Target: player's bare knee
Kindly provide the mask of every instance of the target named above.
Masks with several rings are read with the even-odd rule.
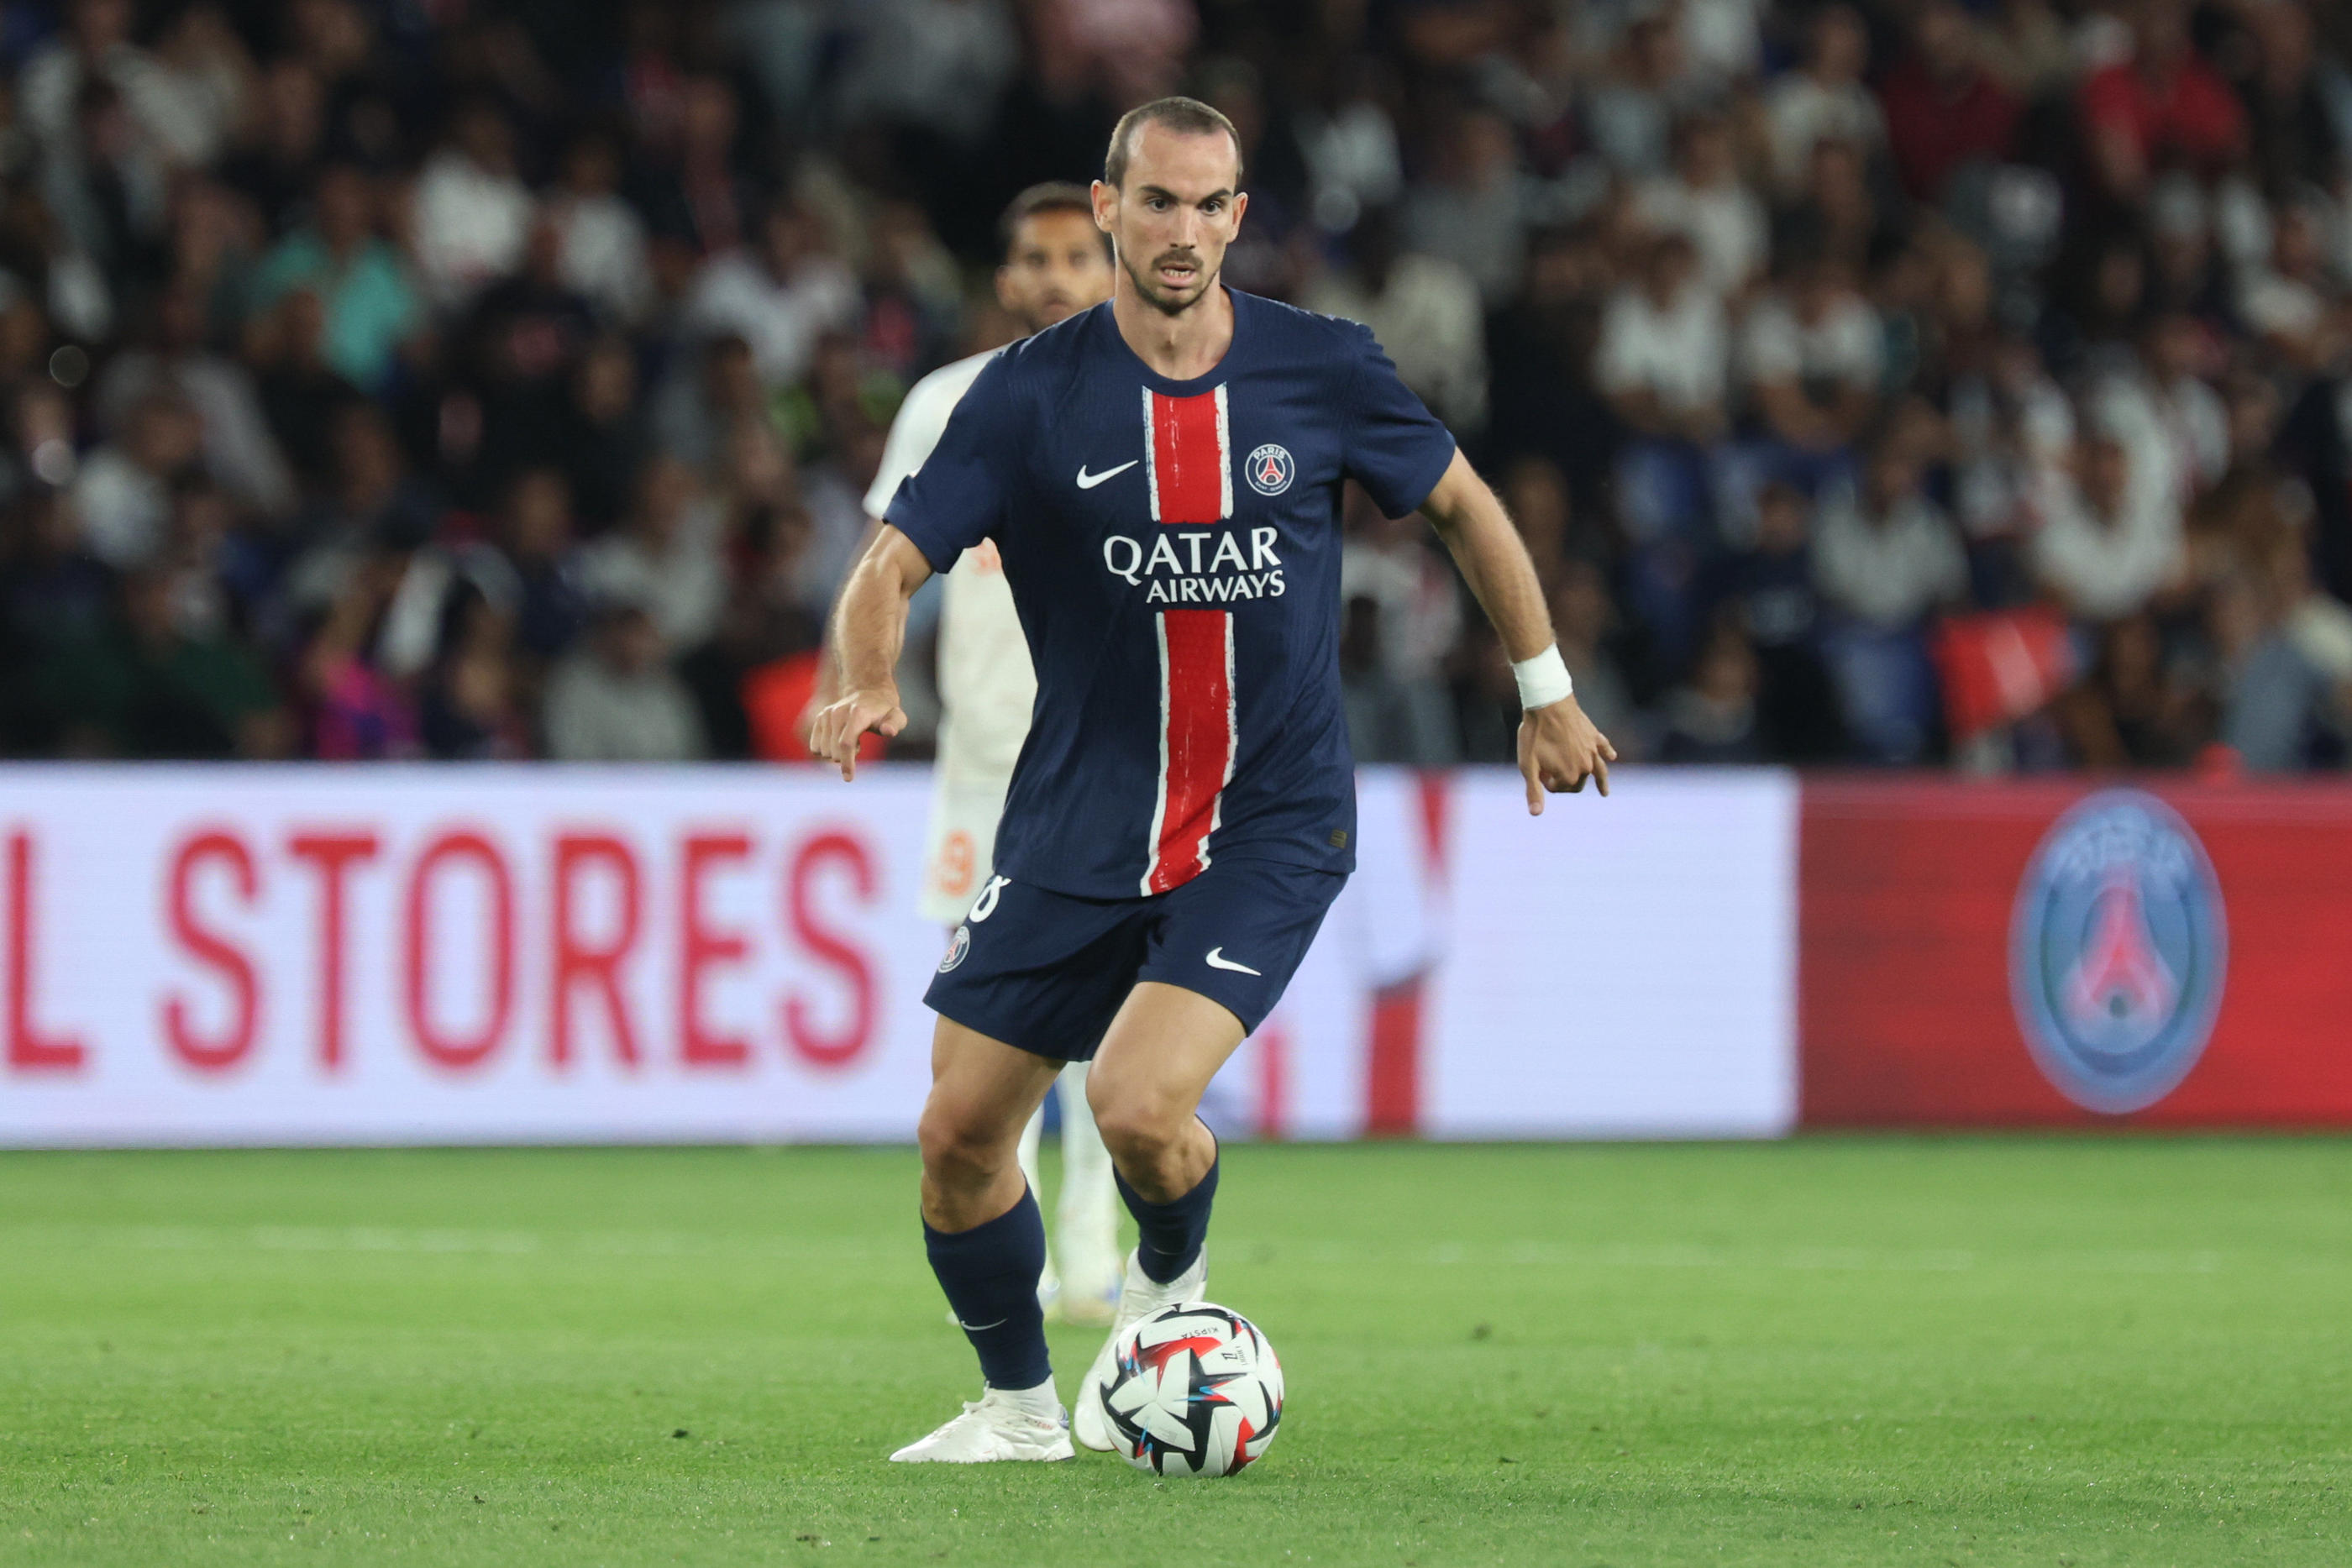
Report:
[[[1151,1169],[1181,1145],[1190,1116],[1164,1097],[1147,1093],[1113,1092],[1093,1103],[1097,1130],[1105,1146],[1122,1167],[1131,1169]]]
[[[986,1186],[1016,1155],[995,1128],[983,1127],[956,1108],[934,1103],[927,1106],[918,1124],[918,1141],[927,1177],[953,1190]]]
[[[1098,1128],[1107,1112],[1118,1103],[1120,1095],[1116,1076],[1097,1064],[1090,1064],[1084,1084],[1084,1097]]]

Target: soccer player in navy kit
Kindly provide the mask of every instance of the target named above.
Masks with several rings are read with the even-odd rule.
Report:
[[[1045,1245],[1042,1219],[1014,1156],[1021,1129],[1066,1061],[1092,1058],[1087,1093],[1139,1237],[1111,1336],[1075,1396],[1075,1435],[1090,1448],[1113,1447],[1098,1394],[1119,1332],[1164,1305],[1204,1297],[1206,1229],[1217,1179],[1217,1143],[1194,1113],[1214,1072],[1276,1003],[1352,864],[1355,802],[1338,664],[1340,486],[1352,478],[1391,516],[1429,515],[1515,660],[1524,710],[1517,747],[1530,809],[1593,778],[1605,794],[1612,748],[1574,703],[1531,562],[1502,507],[1362,327],[1226,289],[1217,275],[1246,208],[1233,126],[1207,105],[1170,98],[1131,110],[1115,131],[1093,208],[1118,255],[1113,298],[1008,349],[980,372],[922,469],[902,485],[845,590],[835,627],[845,694],[817,717],[812,745],[852,778],[858,737],[904,727],[892,678],[911,593],[984,538],[996,542],[1037,672],[1039,695],[1000,827],[994,872],[951,940],[926,998],[938,1015],[933,1085],[921,1118],[922,1211],[929,1258],[982,1364],[984,1397],[893,1459],[958,1462],[1064,1458],[1074,1452],[1052,1378],[1035,1289]]]

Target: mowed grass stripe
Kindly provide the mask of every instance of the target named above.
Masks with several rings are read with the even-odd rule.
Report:
[[[1267,1462],[1233,1483],[1155,1483],[1099,1455],[1061,1467],[905,1469],[879,1458],[974,1395],[975,1375],[921,1263],[908,1150],[510,1150],[0,1155],[0,1563],[739,1562],[1278,1563],[2238,1564],[2352,1563],[2352,1143],[2322,1139],[1836,1139],[1768,1145],[1233,1147],[1213,1248],[1213,1294],[1257,1318],[1285,1356],[1293,1406]],[[1094,1348],[1089,1334],[1055,1333],[1066,1385]]]

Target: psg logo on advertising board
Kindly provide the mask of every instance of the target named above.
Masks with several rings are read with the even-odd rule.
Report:
[[[1259,494],[1269,497],[1280,495],[1289,487],[1295,476],[1295,462],[1290,453],[1281,444],[1266,444],[1257,447],[1249,454],[1244,465],[1244,476],[1248,484]]]
[[[2161,1101],[2185,1078],[2207,1045],[2221,997],[2226,967],[2227,931],[2221,890],[2210,861],[2189,825],[2162,801],[2137,790],[2115,789],[2084,800],[2053,824],[2027,866],[2011,926],[2011,978],[2015,1010],[2031,1051],[2044,1075],[2074,1103],[2095,1112],[2119,1115]]]

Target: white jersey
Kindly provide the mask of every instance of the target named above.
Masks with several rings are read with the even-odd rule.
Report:
[[[938,687],[943,711],[938,747],[938,768],[948,782],[992,786],[1000,797],[1008,784],[1029,724],[1037,684],[1013,598],[992,542],[964,552],[946,579],[938,647]],[[917,471],[934,449],[952,411],[996,350],[943,366],[919,381],[908,393],[890,428],[880,466],[864,504],[869,516],[880,517],[903,480]]]

